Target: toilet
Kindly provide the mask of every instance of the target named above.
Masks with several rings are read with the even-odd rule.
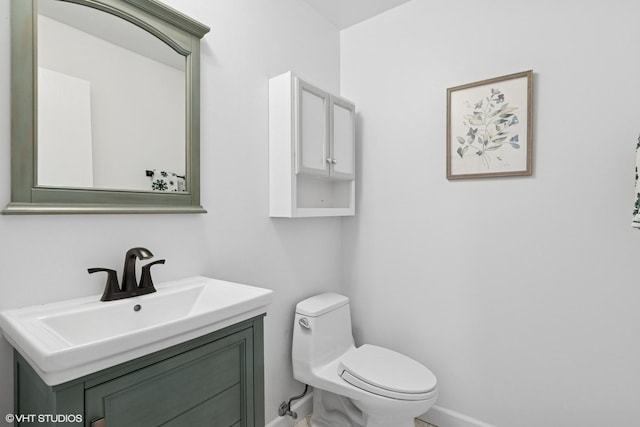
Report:
[[[426,412],[435,403],[438,393],[437,379],[429,369],[409,357],[385,348],[366,344],[356,348],[352,334],[349,300],[346,296],[334,293],[324,293],[301,301],[296,305],[292,349],[293,374],[295,379],[313,387],[313,406],[312,427],[414,427],[414,418]]]

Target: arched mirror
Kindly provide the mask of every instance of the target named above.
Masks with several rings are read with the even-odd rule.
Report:
[[[154,0],[12,0],[12,200],[2,213],[141,213],[206,212],[200,205],[199,188],[199,43],[209,28]]]

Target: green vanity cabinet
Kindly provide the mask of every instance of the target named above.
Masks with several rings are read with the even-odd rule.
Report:
[[[57,386],[47,386],[19,354],[15,352],[15,414],[59,414],[54,423],[15,423],[15,425],[75,426],[83,425],[71,417],[68,423],[59,421],[61,416],[80,414],[86,427],[181,427],[185,426],[246,427],[264,426],[263,316],[262,315],[187,342]]]

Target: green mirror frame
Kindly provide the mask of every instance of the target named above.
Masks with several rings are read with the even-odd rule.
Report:
[[[117,16],[153,34],[186,58],[186,168],[187,192],[181,193],[146,192],[43,187],[37,184],[37,0],[11,0],[11,201],[1,213],[9,214],[136,213],[206,213],[205,209],[200,205],[200,40],[209,31],[208,27],[155,0],[59,0],[94,8]]]

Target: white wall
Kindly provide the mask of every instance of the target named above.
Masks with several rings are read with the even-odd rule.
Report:
[[[640,5],[627,1],[533,1],[416,0],[341,33],[341,94],[356,101],[359,113],[358,216],[343,223],[343,280],[346,293],[352,298],[356,339],[397,348],[431,367],[440,381],[441,395],[437,405],[500,427],[567,426],[627,426],[637,423],[637,406],[640,399],[640,306],[640,233],[630,228],[633,193],[634,150],[640,127],[640,60],[637,53]],[[527,69],[535,70],[534,123],[534,173],[532,177],[447,181],[445,173],[446,88]]]
[[[210,26],[212,30],[204,39],[202,49],[202,202],[209,212],[205,215],[146,215],[0,216],[0,310],[101,293],[105,278],[89,276],[85,269],[97,266],[121,269],[125,250],[138,244],[147,247],[159,258],[166,258],[168,263],[155,271],[155,280],[160,281],[200,274],[274,289],[277,297],[266,319],[266,419],[275,419],[277,406],[281,401],[301,391],[301,385],[292,379],[290,360],[291,327],[295,302],[321,290],[338,290],[340,277],[340,221],[336,219],[274,220],[268,218],[268,175],[267,82],[269,77],[293,69],[331,90],[337,90],[339,83],[339,32],[298,0],[220,0],[213,2],[197,0],[169,0],[167,4]],[[0,205],[4,206],[10,199],[10,160],[9,1],[0,3]],[[0,415],[13,412],[11,349],[6,341],[0,339]]]

